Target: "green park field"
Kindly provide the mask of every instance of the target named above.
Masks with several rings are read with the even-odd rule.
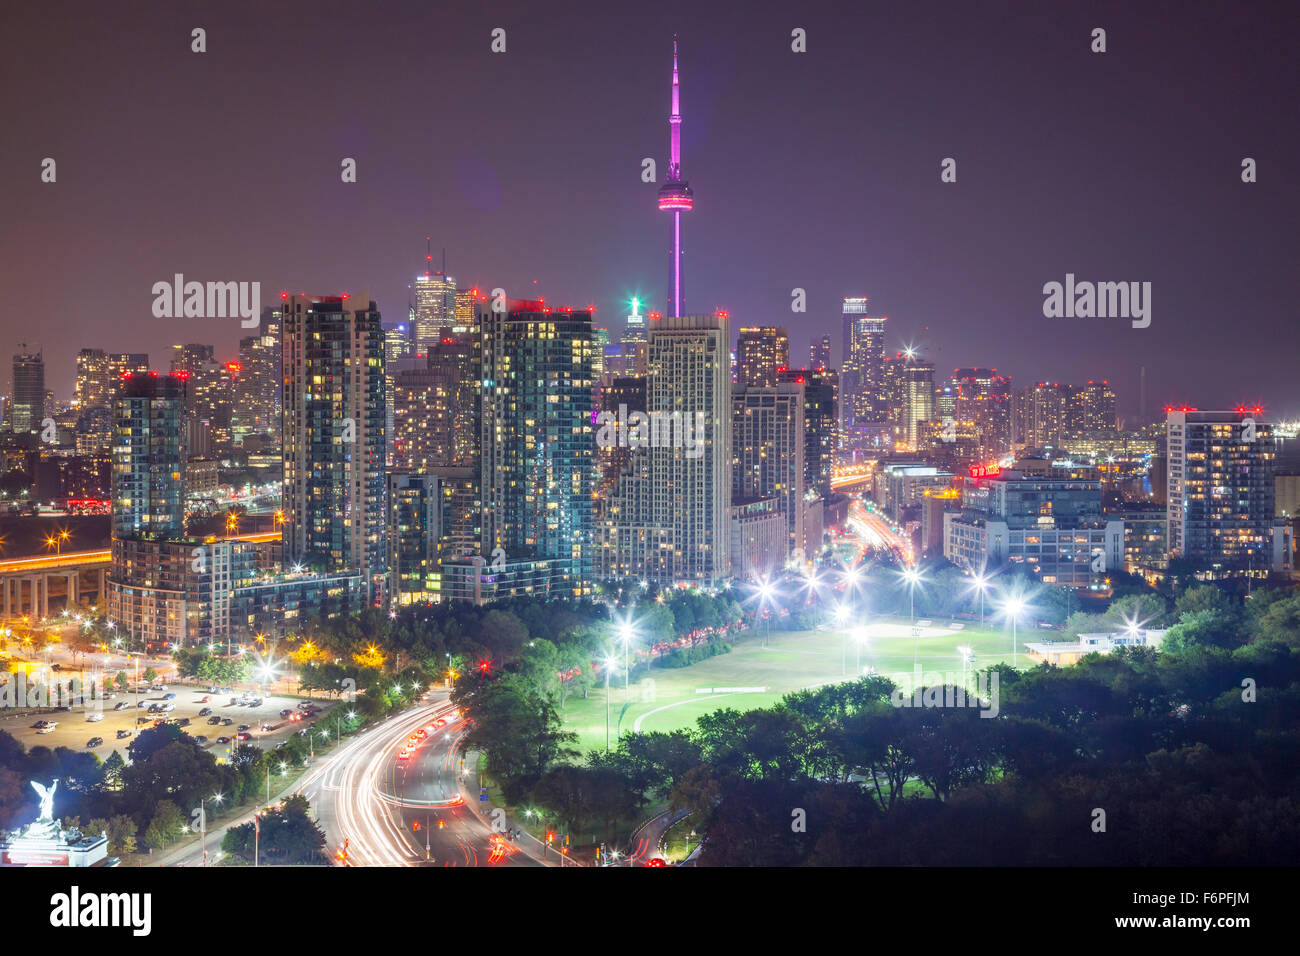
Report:
[[[773,631],[764,645],[762,630],[749,631],[729,652],[680,669],[654,668],[635,676],[625,694],[622,672],[612,678],[609,694],[610,738],[614,742],[620,732],[668,731],[693,726],[699,716],[722,707],[744,710],[770,706],[792,691],[853,679],[860,665],[864,672],[870,667],[908,691],[913,687],[914,653],[927,683],[962,683],[963,667],[959,646],[969,647],[976,660],[967,666],[969,686],[974,687],[973,671],[1012,657],[1011,629],[1003,631],[968,626],[960,631],[939,624],[921,629],[917,640],[905,621],[879,621],[857,628],[787,632]],[[563,711],[567,729],[578,733],[581,753],[605,747],[606,717],[604,684],[593,688],[587,699],[570,696]],[[1043,633],[1021,628],[1018,666],[1032,666],[1024,651],[1025,640],[1044,640]],[[860,662],[855,649],[855,637],[862,635]]]

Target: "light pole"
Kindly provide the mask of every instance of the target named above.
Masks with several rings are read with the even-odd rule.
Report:
[[[914,672],[919,663],[919,630],[916,626],[915,613],[915,591],[922,578],[921,573],[914,568],[908,568],[903,571],[903,576],[908,585],[910,598],[910,608],[911,624],[914,640]]]
[[[856,669],[855,678],[860,678],[862,674],[861,661],[860,655],[862,646],[867,640],[867,632],[865,627],[859,626],[855,631],[854,636],[856,659]]]
[[[851,614],[850,610],[844,603],[837,606],[835,613],[835,620],[842,626],[846,624]],[[842,635],[842,677],[847,675],[846,653],[847,631],[844,631]]]
[[[604,662],[605,676],[605,698],[606,720],[606,752],[608,753],[610,749],[610,696],[609,692],[610,682],[610,673],[616,665],[616,661],[612,656],[608,656]]]
[[[963,671],[962,682],[963,690],[967,689],[967,665],[972,649],[968,646],[959,646],[957,649],[961,656]]]
[[[982,573],[975,575],[972,585],[972,588],[977,591],[979,596],[980,624],[982,630],[985,624],[984,601],[985,593],[988,589],[990,585],[989,579]]]
[[[201,843],[202,855],[202,866],[207,867],[206,832],[206,818],[205,799],[212,799],[215,803],[220,804],[223,798],[221,792],[209,798],[205,798],[201,797],[200,818]]]
[[[1006,614],[1010,617],[1013,628],[1013,667],[1017,666],[1018,660],[1018,639],[1017,632],[1018,618],[1026,606],[1024,599],[1019,595],[1011,595],[1006,599],[1004,607]]]
[[[630,621],[622,621],[619,626],[620,638],[623,644],[624,652],[625,687],[625,704],[630,702],[630,667],[629,663],[630,645],[631,640],[634,635],[634,627]]]

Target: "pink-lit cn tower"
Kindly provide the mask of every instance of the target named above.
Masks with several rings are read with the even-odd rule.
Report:
[[[671,95],[670,134],[670,161],[665,183],[660,187],[658,194],[658,209],[672,212],[673,220],[673,237],[672,258],[669,276],[669,294],[666,314],[671,317],[679,317],[683,314],[684,292],[681,221],[682,213],[693,209],[693,194],[687,181],[682,178],[680,132],[681,122],[677,57],[677,39],[674,35]]]

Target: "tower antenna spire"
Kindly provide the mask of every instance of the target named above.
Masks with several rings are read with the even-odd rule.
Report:
[[[693,209],[693,195],[688,182],[682,177],[680,130],[682,119],[680,109],[680,85],[678,65],[678,42],[675,34],[673,40],[673,60],[671,86],[670,139],[670,156],[666,180],[658,192],[658,208],[673,214],[673,241],[670,271],[667,316],[678,317],[682,315],[684,302],[683,252],[681,230],[681,213]]]

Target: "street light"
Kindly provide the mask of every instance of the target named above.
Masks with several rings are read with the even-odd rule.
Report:
[[[967,686],[967,665],[972,652],[972,648],[968,646],[960,646],[956,648],[961,656],[963,670],[962,672],[963,676],[962,681],[963,691]]]

